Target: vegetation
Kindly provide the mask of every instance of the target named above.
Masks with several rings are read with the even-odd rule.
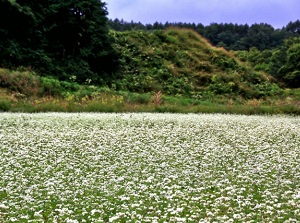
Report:
[[[285,85],[295,88],[299,88],[300,86],[300,37],[294,37],[285,40],[283,45],[280,47],[272,50],[268,50],[260,51],[254,47],[247,51],[238,51],[237,54],[240,59],[248,62],[253,66],[256,71],[262,71],[266,72],[270,74]]]
[[[245,98],[259,98],[277,94],[282,91],[276,84],[272,77],[266,74],[257,72],[236,59],[233,53],[230,53],[223,49],[214,47],[202,37],[192,30],[186,29],[170,28],[164,31],[144,32],[139,31],[119,32],[110,32],[115,41],[114,46],[122,56],[120,63],[121,71],[125,74],[122,79],[115,81],[117,90],[127,90],[133,92],[156,92],[161,91],[165,94],[170,95],[181,95],[195,98],[210,94],[215,95],[225,95],[229,96],[238,95]]]
[[[109,19],[108,24],[109,28],[116,31],[122,31],[141,30],[145,31],[156,30],[163,30],[170,27],[176,27],[192,29],[209,40],[213,45],[223,47],[228,50],[248,50],[253,47],[255,47],[260,50],[273,49],[281,46],[284,40],[291,37],[300,37],[300,19],[294,22],[290,22],[284,27],[277,29],[266,23],[254,24],[250,26],[248,24],[216,23],[212,23],[206,26],[200,23],[199,24],[191,23],[171,23],[167,22],[164,24],[160,23],[148,24],[144,25],[138,22],[133,21],[129,22],[117,19],[113,20]]]
[[[130,22],[116,19],[114,20],[109,20],[108,24],[111,29],[124,32],[124,31],[141,30],[145,31],[156,30],[163,30],[171,26],[192,29],[207,39],[215,46],[222,47],[229,51],[242,52],[238,54],[240,55],[242,60],[250,62],[252,67],[256,67],[256,70],[267,72],[277,79],[278,79],[288,87],[296,88],[300,88],[299,79],[299,66],[298,62],[299,48],[294,45],[299,43],[300,33],[300,21],[291,22],[281,29],[274,29],[271,25],[262,23],[260,24],[247,25],[229,24],[222,24],[213,23],[207,26],[203,26],[202,24],[178,23],[164,23],[166,24],[157,23],[144,25],[140,23]],[[251,51],[255,51],[255,55],[251,55]],[[246,55],[250,52],[249,59]]]
[[[205,27],[200,24],[163,24],[143,25],[139,23],[107,20],[106,4],[98,0],[89,0],[77,2],[71,1],[60,2],[52,0],[42,1],[0,0],[0,67],[0,107],[1,111],[44,111],[48,109],[58,111],[149,111],[197,112],[270,113],[299,113],[299,86],[300,82],[299,65],[299,21],[289,23],[286,27],[276,30],[268,24],[241,25],[225,24],[212,24]],[[254,108],[242,109],[253,104]]]
[[[112,73],[116,67],[117,56],[111,47],[108,33],[105,3],[98,0],[88,0],[75,2],[70,0],[66,1],[57,1],[53,0],[39,1],[28,1],[18,0],[14,1],[0,0],[0,12],[1,16],[0,27],[1,40],[0,45],[0,66],[8,68],[25,67],[29,67],[42,75],[52,76],[56,77],[60,80],[67,80],[71,79],[76,80],[78,83],[91,82],[102,84],[113,80]]]
[[[0,69],[0,111],[27,112],[44,112],[48,111],[65,112],[146,112],[166,112],[189,113],[201,112],[210,113],[262,114],[276,114],[280,113],[291,114],[300,114],[300,90],[292,89],[281,90],[281,94],[277,96],[247,99],[240,96],[233,95],[229,98],[225,95],[216,95],[211,92],[194,97],[167,95],[161,91],[155,92],[140,93],[125,91],[118,91],[105,87],[100,87],[92,85],[80,85],[75,82],[60,81],[54,78],[48,77],[41,77],[31,71],[12,71],[5,69]]]

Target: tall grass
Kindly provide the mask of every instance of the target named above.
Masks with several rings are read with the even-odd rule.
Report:
[[[86,85],[86,86],[71,82],[64,82],[48,77],[41,77],[30,71],[13,71],[0,69],[0,111],[27,112],[44,112],[48,111],[63,112],[158,112],[195,113],[195,112],[208,113],[222,113],[245,114],[300,114],[300,95],[299,90],[286,89],[281,96],[270,96],[258,99],[254,98],[250,99],[245,98],[240,95],[230,96],[225,94],[224,96],[217,95],[210,91],[206,90],[188,97],[183,95],[171,96],[160,90],[146,93],[134,93],[126,91],[117,91],[107,88]],[[212,81],[216,81],[220,77],[216,78]]]
[[[229,104],[224,101],[224,103],[217,103],[209,101],[198,102],[197,104],[193,103],[189,103],[189,99],[176,99],[172,100],[172,103],[164,101],[162,104],[154,104],[153,102],[145,103],[134,103],[128,99],[121,103],[110,102],[108,103],[104,103],[100,100],[91,100],[84,103],[77,101],[69,101],[61,99],[47,98],[41,101],[20,101],[16,102],[6,101],[0,101],[0,111],[25,112],[50,112],[48,111],[57,112],[139,112],[180,113],[212,113],[235,114],[243,114],[247,115],[260,114],[289,114],[300,115],[300,110],[299,105],[284,104],[270,105],[254,105],[246,103],[242,104]],[[110,98],[104,99],[105,95],[102,100],[110,100]]]

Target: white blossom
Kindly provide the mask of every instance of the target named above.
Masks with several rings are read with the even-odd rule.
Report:
[[[139,113],[135,114],[83,113],[40,113],[36,114],[10,113],[1,113],[0,118],[0,222],[126,222],[275,222],[294,222],[300,214],[300,162],[300,118],[296,116],[253,116],[210,114],[161,114]]]

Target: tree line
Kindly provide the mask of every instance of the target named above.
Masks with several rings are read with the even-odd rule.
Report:
[[[192,29],[196,31],[211,42],[215,46],[223,47],[228,50],[248,50],[253,47],[256,47],[260,51],[268,49],[272,49],[282,45],[285,39],[292,37],[300,37],[300,19],[294,22],[290,22],[284,27],[280,29],[274,29],[271,25],[264,23],[250,25],[246,24],[220,23],[212,23],[206,26],[202,24],[176,22],[172,23],[168,22],[164,23],[155,22],[154,24],[143,24],[140,22],[133,22],[135,21],[128,22],[123,20],[115,19],[114,20],[110,19],[108,23],[109,28],[118,31],[141,30],[149,31],[154,30],[160,30],[165,29],[171,26]]]

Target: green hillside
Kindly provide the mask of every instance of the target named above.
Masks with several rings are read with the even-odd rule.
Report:
[[[104,85],[91,81],[81,84],[77,83],[75,78],[62,81],[53,77],[38,73],[31,69],[22,67],[15,70],[0,69],[0,111],[23,111],[27,112],[54,111],[76,112],[81,111],[126,112],[140,111],[153,112],[214,112],[252,114],[263,113],[287,113],[300,114],[300,95],[299,90],[284,89],[279,86],[275,79],[266,73],[255,71],[249,65],[238,60],[234,53],[212,46],[208,41],[192,30],[186,29],[170,28],[164,31],[160,30],[148,32],[142,31],[129,31],[123,32],[109,31],[113,48],[119,56],[119,67],[113,75],[118,79],[113,78]]]
[[[206,94],[240,96],[244,98],[259,98],[275,94],[280,92],[280,88],[275,84],[271,76],[266,74],[257,72],[239,61],[234,55],[221,48],[213,47],[209,42],[194,31],[187,29],[170,28],[164,31],[143,32],[141,31],[111,32],[110,34],[114,40],[114,47],[122,56],[120,60],[121,64],[120,72],[123,74],[123,79],[116,81],[116,88],[122,90],[127,90],[135,92],[152,92],[161,91],[165,94],[172,95],[182,95],[192,97],[200,96]]]

